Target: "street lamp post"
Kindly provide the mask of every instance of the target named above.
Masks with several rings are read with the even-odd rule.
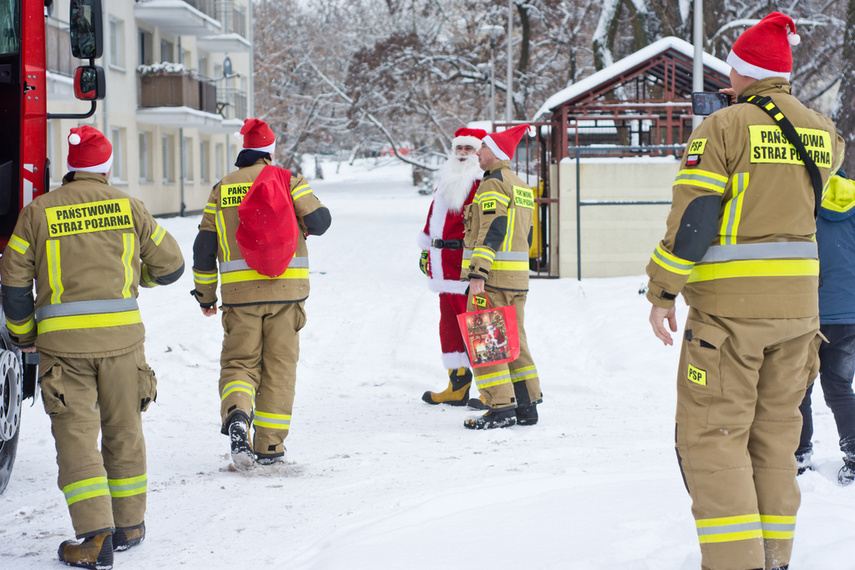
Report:
[[[495,50],[497,43],[498,36],[504,31],[504,27],[497,25],[483,25],[479,30],[488,36],[489,40],[491,58],[490,65],[490,118],[491,124],[495,124],[495,71]]]

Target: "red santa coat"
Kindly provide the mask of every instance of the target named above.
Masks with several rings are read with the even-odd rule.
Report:
[[[470,192],[459,211],[452,211],[441,194],[434,192],[434,198],[428,213],[426,224],[418,239],[419,246],[424,250],[429,250],[429,286],[431,290],[440,293],[449,293],[464,294],[469,283],[460,281],[460,276],[464,249],[433,248],[431,244],[433,239],[452,240],[463,240],[464,236],[463,213],[467,205],[471,204],[477,189],[480,183],[480,179],[474,179]]]

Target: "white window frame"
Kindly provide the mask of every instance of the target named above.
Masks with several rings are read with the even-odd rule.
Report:
[[[142,131],[138,131],[138,138],[139,154],[138,158],[139,164],[139,183],[148,183],[152,182],[151,175],[151,161],[150,136],[148,132]]]
[[[206,140],[200,140],[199,149],[200,147],[200,181],[205,182],[209,182],[209,142]]]
[[[109,43],[110,61],[109,60],[110,67],[124,71],[126,67],[124,43],[125,42],[124,29],[124,22],[111,16],[108,21],[109,33],[108,39]]]
[[[113,147],[113,153],[112,172],[110,176],[111,181],[115,181],[124,182],[123,159],[124,155],[123,144],[123,131],[125,130],[120,127],[110,127],[110,141]]]
[[[163,134],[161,138],[162,154],[162,180],[164,184],[174,183],[174,168],[173,164],[174,160],[172,156],[172,135]]]

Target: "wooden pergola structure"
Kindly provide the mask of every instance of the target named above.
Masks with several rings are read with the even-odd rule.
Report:
[[[692,129],[691,97],[693,81],[693,45],[678,38],[666,37],[559,92],[548,99],[534,117],[532,122],[550,122],[552,161],[557,162],[571,154],[569,148],[591,145],[634,148],[625,153],[613,148],[609,156],[648,154],[636,147],[672,146],[686,142]],[[730,86],[729,75],[730,67],[724,62],[708,54],[704,54],[704,91],[715,91]],[[668,152],[651,148],[649,154],[660,154]]]

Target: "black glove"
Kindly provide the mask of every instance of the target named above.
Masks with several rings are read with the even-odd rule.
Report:
[[[200,301],[203,294],[194,289],[189,292],[197,301],[203,309],[209,309],[213,308],[216,304],[217,300],[215,299],[213,302],[207,303]]]

